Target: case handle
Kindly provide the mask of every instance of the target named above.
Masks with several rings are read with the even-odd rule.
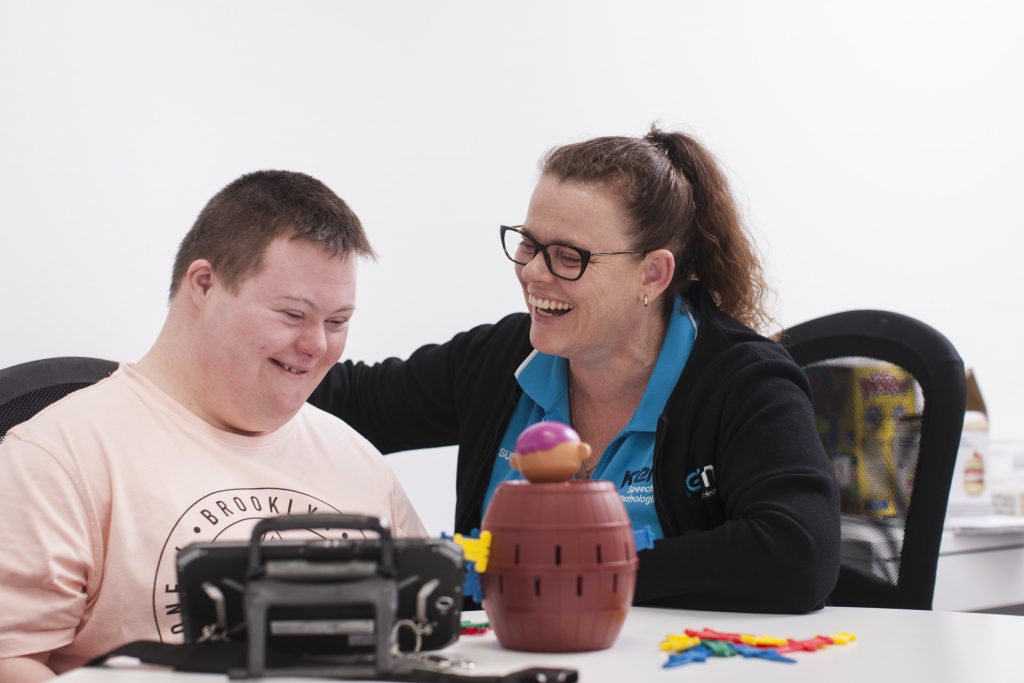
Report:
[[[385,576],[392,576],[396,575],[393,540],[387,524],[377,517],[343,513],[305,514],[281,515],[260,520],[253,528],[249,544],[249,560],[248,575],[250,579],[258,575],[262,569],[261,546],[260,540],[264,534],[270,531],[283,531],[314,528],[341,528],[372,531],[378,534],[380,541],[380,550],[379,573]]]

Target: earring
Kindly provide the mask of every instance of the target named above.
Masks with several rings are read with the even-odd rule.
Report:
[[[649,302],[647,294],[644,294],[643,301],[643,305],[646,309],[647,308],[649,304]]]

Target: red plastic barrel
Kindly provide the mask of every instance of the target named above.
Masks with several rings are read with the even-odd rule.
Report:
[[[634,592],[637,561],[632,528],[626,510],[610,481],[576,480],[563,483],[506,482],[497,489],[483,522],[483,528],[492,532],[488,569],[481,577],[485,596],[484,606],[499,643],[507,649],[533,651],[566,652],[606,649],[613,644],[626,617]]]

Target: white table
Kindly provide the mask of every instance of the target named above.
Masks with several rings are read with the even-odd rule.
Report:
[[[756,680],[760,682],[885,681],[909,682],[1024,681],[1022,654],[1024,647],[1024,617],[965,613],[830,607],[809,615],[768,615],[633,608],[615,645],[606,651],[578,654],[554,654],[511,652],[500,648],[492,633],[480,636],[463,636],[448,652],[477,661],[479,673],[502,673],[540,664],[578,669],[582,683],[602,682],[651,681],[663,682]],[[664,670],[658,645],[665,634],[706,627],[724,631],[802,638],[848,630],[858,635],[857,642],[810,653],[795,653],[798,664],[787,664],[736,657],[711,659],[705,663]],[[150,670],[79,669],[59,677],[60,683],[210,683],[227,680],[221,675],[180,674]],[[485,619],[484,613],[468,613],[464,618]],[[270,679],[302,683],[311,679]]]
[[[933,605],[936,610],[978,610],[1010,605],[1024,604],[1024,517],[1003,517],[994,515],[974,518],[947,518],[947,525],[942,538],[938,563]]]

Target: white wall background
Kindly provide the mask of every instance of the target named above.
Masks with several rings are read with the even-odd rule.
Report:
[[[642,134],[651,122],[696,133],[725,162],[751,223],[776,293],[772,309],[780,327],[846,308],[881,307],[915,316],[945,332],[979,376],[996,437],[1024,437],[1024,378],[1020,272],[1024,182],[1024,6],[1010,0],[700,1],[595,0],[491,2],[110,0],[93,2],[0,0],[0,287],[5,295],[0,325],[0,367],[48,356],[77,355],[133,360],[143,355],[162,324],[171,261],[178,242],[208,198],[234,177],[257,168],[298,169],[323,179],[363,218],[381,260],[361,268],[359,307],[346,355],[371,360],[407,352],[522,307],[510,266],[499,251],[497,225],[522,220],[541,154],[554,145],[603,134]],[[447,449],[392,458],[432,529],[450,528],[453,454]]]

